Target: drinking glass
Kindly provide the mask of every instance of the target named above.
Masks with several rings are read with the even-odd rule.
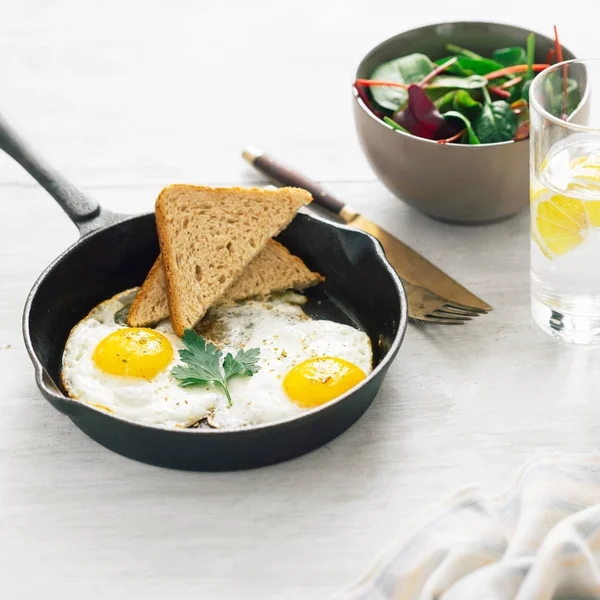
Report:
[[[531,84],[530,97],[531,295],[533,318],[542,329],[563,340],[581,344],[600,343],[600,59],[568,61],[551,66],[538,75]]]

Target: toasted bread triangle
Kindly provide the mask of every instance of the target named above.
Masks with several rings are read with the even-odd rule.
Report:
[[[262,296],[291,289],[301,291],[318,284],[324,280],[323,276],[310,270],[301,259],[291,254],[284,246],[273,240],[269,240],[263,249],[248,265],[217,301],[217,304],[225,304],[253,297]],[[129,311],[128,325],[134,327],[151,326],[169,317],[169,310],[165,275],[161,257],[159,257],[148,274]]]
[[[264,247],[270,238],[282,231],[291,222],[300,207],[312,201],[309,192],[296,188],[282,188],[275,190],[265,190],[254,188],[217,188],[183,185],[174,185],[166,188],[160,193],[156,203],[156,222],[166,280],[168,301],[171,321],[176,334],[181,336],[186,328],[192,328]]]

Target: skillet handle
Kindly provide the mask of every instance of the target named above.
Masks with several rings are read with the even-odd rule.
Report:
[[[4,151],[23,167],[58,203],[78,228],[82,235],[88,233],[109,223],[119,220],[116,216],[102,209],[98,203],[86,195],[65,178],[62,174],[51,165],[21,137],[8,121],[4,115],[0,112],[0,149]]]

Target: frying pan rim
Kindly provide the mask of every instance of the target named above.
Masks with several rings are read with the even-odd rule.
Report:
[[[200,436],[213,435],[250,435],[257,431],[274,428],[309,418],[318,413],[325,412],[357,393],[382,371],[387,369],[396,356],[405,336],[408,320],[408,306],[405,291],[400,278],[387,259],[381,243],[372,235],[363,231],[322,217],[304,210],[300,213],[307,218],[323,223],[327,227],[342,230],[348,234],[368,239],[372,251],[391,279],[398,296],[398,321],[396,325],[397,330],[393,340],[385,356],[363,381],[337,398],[320,406],[304,411],[299,415],[276,421],[242,427],[224,429],[170,428],[139,423],[99,409],[64,395],[55,393],[43,381],[45,370],[34,349],[30,333],[29,322],[32,306],[38,291],[43,282],[62,261],[77,250],[82,243],[128,221],[147,218],[155,214],[152,212],[129,215],[119,215],[119,219],[91,231],[83,235],[55,258],[42,272],[36,280],[29,292],[23,310],[22,323],[23,335],[26,348],[34,367],[36,382],[44,397],[49,401],[47,394],[51,395],[57,402],[83,412],[88,411],[101,414],[124,424],[152,432],[164,432]],[[66,410],[66,414],[71,417],[73,414]],[[46,374],[50,380],[56,385],[50,376]]]

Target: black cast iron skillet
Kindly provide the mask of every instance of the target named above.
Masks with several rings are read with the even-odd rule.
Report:
[[[35,369],[36,382],[44,397],[58,410],[64,413],[85,433],[104,446],[127,457],[166,467],[195,470],[224,470],[256,467],[288,459],[309,451],[329,441],[354,423],[370,405],[390,364],[398,351],[406,330],[407,302],[399,278],[388,263],[378,242],[368,234],[300,213],[280,237],[281,242],[306,262],[309,267],[326,275],[326,283],[311,292],[307,310],[312,316],[350,322],[367,332],[372,342],[376,367],[367,379],[340,398],[291,420],[234,430],[190,429],[169,430],[132,423],[67,397],[62,388],[60,374],[63,349],[71,328],[97,304],[121,291],[141,284],[159,252],[153,214],[131,216],[109,213],[70,183],[27,145],[0,115],[0,147],[25,168],[56,200],[79,229],[81,237],[43,272],[30,292],[24,309],[23,322],[24,340]]]

